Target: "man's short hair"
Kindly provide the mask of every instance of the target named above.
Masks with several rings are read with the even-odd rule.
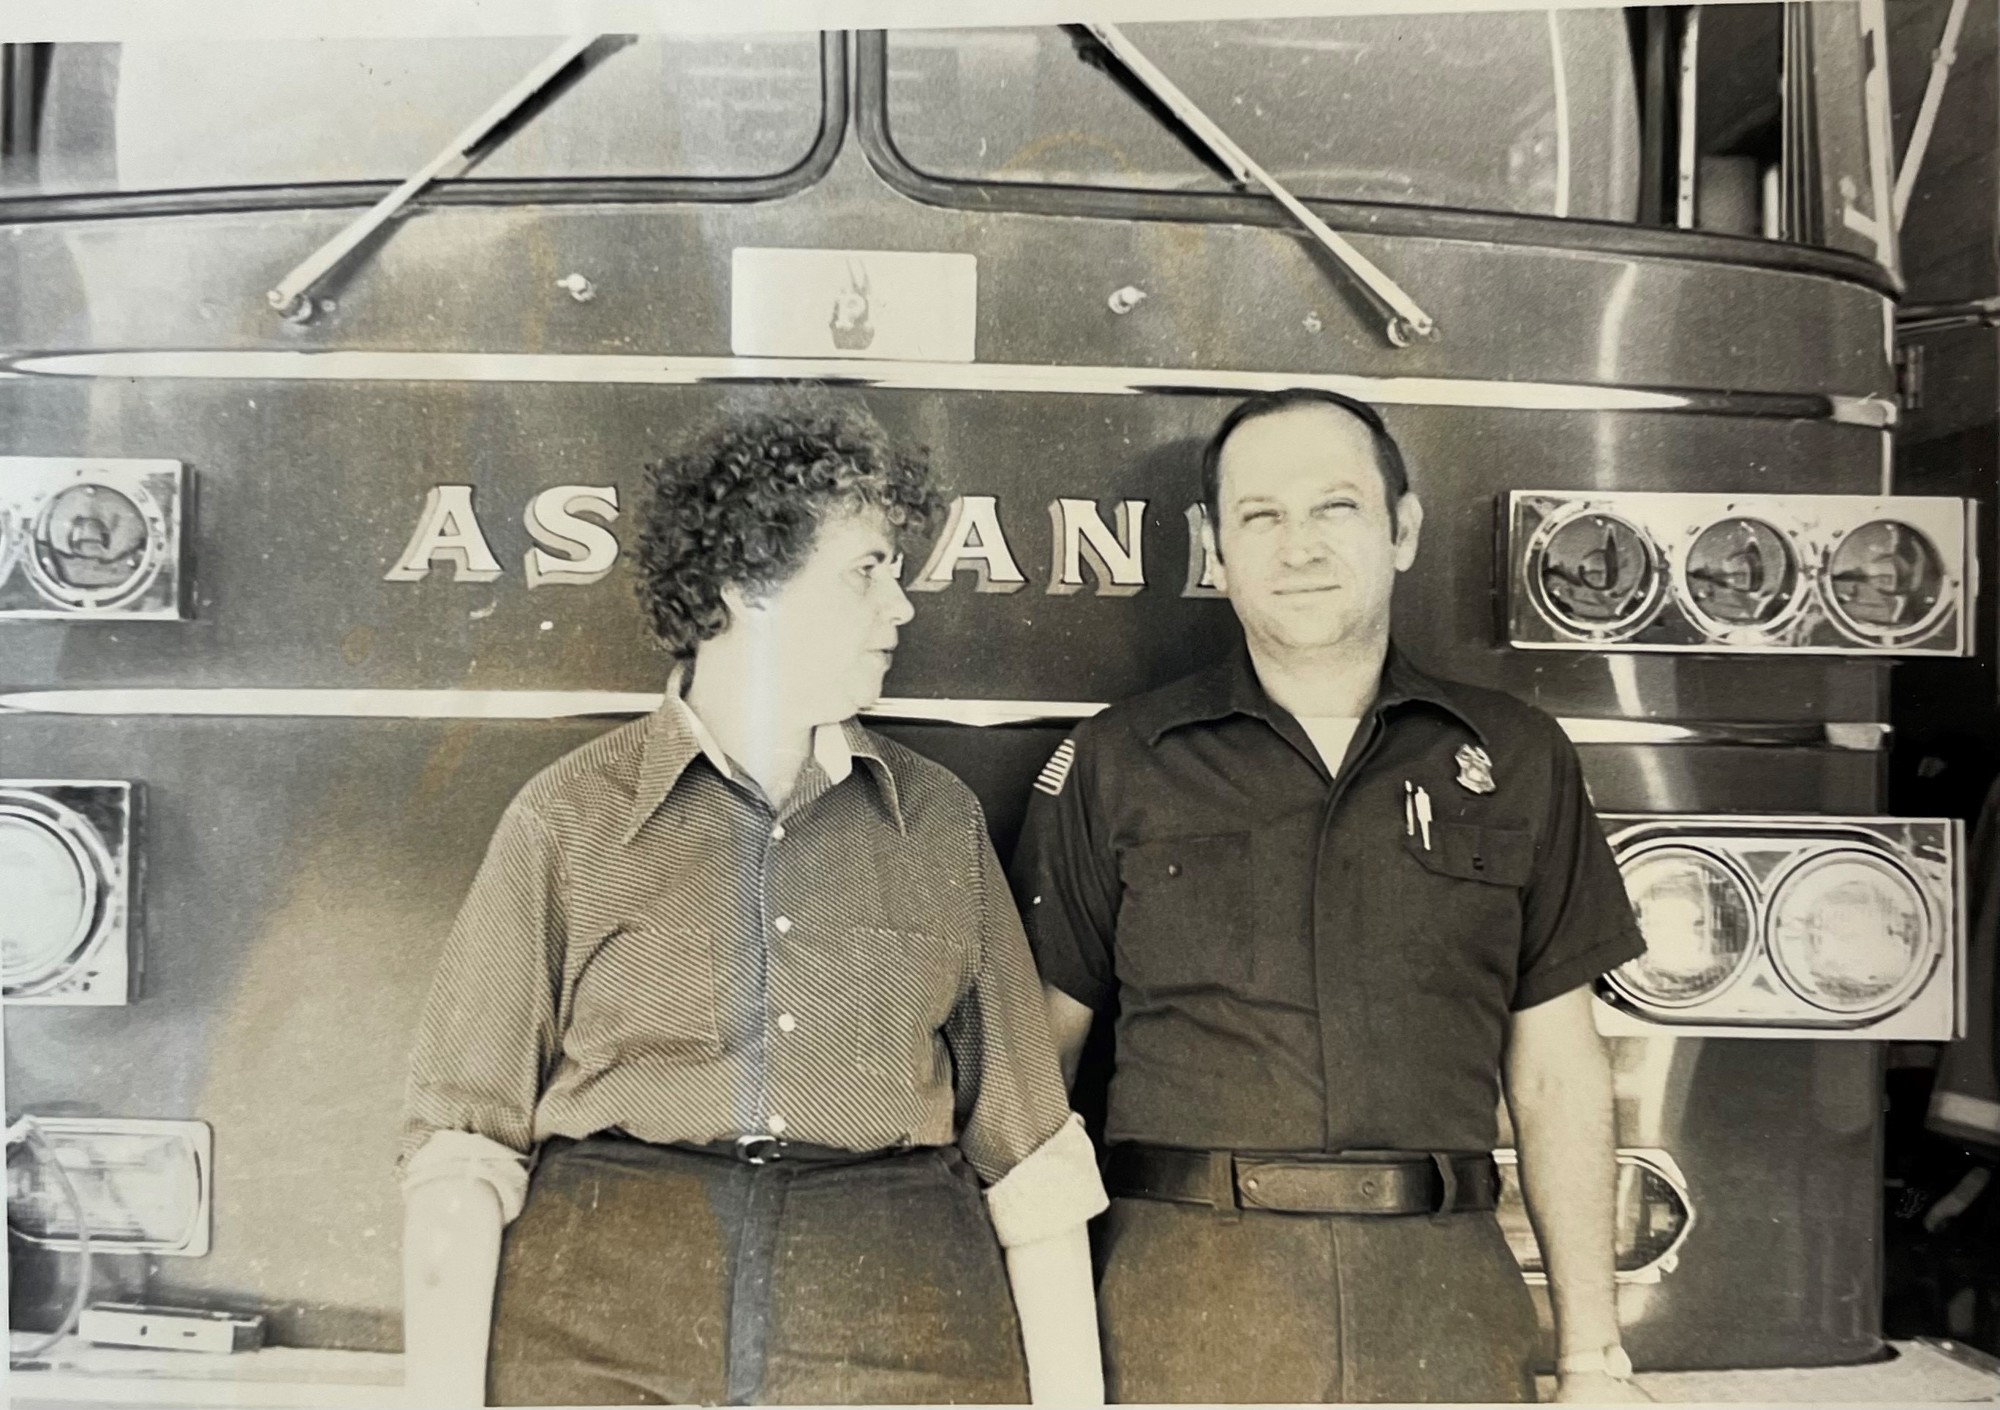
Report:
[[[664,461],[646,466],[645,515],[637,547],[638,591],[657,640],[676,657],[687,657],[730,624],[722,590],[732,585],[755,597],[788,581],[811,553],[820,525],[843,514],[875,508],[884,515],[899,552],[922,544],[942,511],[946,495],[935,482],[925,451],[897,448],[872,416],[858,406],[813,397],[731,418]]]
[[[1221,525],[1220,508],[1220,460],[1226,441],[1239,427],[1252,420],[1302,406],[1329,406],[1353,416],[1368,430],[1383,483],[1392,531],[1396,528],[1396,506],[1409,487],[1408,471],[1400,447],[1373,406],[1341,394],[1316,388],[1301,387],[1256,394],[1239,403],[1225,417],[1204,448],[1202,459],[1202,485],[1204,502],[1219,543]]]

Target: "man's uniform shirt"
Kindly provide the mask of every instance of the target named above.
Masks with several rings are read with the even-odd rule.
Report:
[[[1486,1151],[1494,1147],[1502,1052],[1510,1013],[1551,999],[1642,953],[1644,946],[1618,871],[1587,797],[1573,747],[1550,716],[1503,693],[1428,678],[1391,648],[1379,694],[1356,728],[1339,769],[1329,769],[1296,719],[1267,698],[1242,647],[1228,661],[1083,721],[1038,777],[1013,873],[1042,977],[1094,1011],[1116,1006],[1116,1056],[1107,1116],[1107,1138],[1205,1149]]]
[[[467,1173],[492,1182],[510,1219],[522,1206],[529,1157],[542,1139],[616,1129],[649,1143],[698,1145],[752,1133],[856,1151],[956,1143],[985,1183],[1002,1243],[1028,1242],[1086,1220],[1105,1206],[1091,1148],[1064,1095],[1033,963],[975,796],[949,771],[857,725],[822,726],[794,790],[778,810],[728,761],[680,694],[678,672],[658,713],[613,730],[542,771],[509,805],[445,945],[413,1055],[401,1151],[405,1186]]]

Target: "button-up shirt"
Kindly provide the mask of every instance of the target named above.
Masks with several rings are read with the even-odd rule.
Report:
[[[725,757],[679,693],[677,678],[658,713],[614,730],[544,769],[510,803],[446,942],[413,1055],[402,1147],[406,1176],[461,1170],[494,1178],[491,1155],[522,1157],[552,1134],[580,1138],[611,1127],[650,1142],[697,1144],[754,1133],[855,1151],[957,1142],[984,1181],[998,1182],[1040,1152],[1038,1189],[1023,1193],[1025,1228],[1076,1224],[1103,1206],[1087,1140],[1070,1117],[1030,953],[975,796],[949,771],[850,722],[821,728],[792,791],[778,809]],[[520,1197],[503,1161],[496,1183],[511,1213]]]
[[[1550,716],[1502,693],[1431,679],[1391,650],[1379,691],[1335,769],[1322,760],[1296,719],[1269,699],[1241,648],[1229,661],[1084,721],[1039,776],[1015,863],[1015,883],[1043,976],[1084,1005],[1118,1010],[1106,1136],[1185,1147],[1263,1150],[1489,1150],[1495,1142],[1499,1071],[1509,1013],[1552,998],[1643,952],[1643,943],[1613,858],[1588,801],[1574,748]]]

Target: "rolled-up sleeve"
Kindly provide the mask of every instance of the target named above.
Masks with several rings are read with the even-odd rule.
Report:
[[[971,840],[971,869],[981,921],[980,952],[975,979],[942,1030],[955,1062],[959,1145],[975,1171],[988,1185],[988,1207],[1002,1246],[1017,1247],[1082,1224],[1109,1207],[1090,1141],[1067,1103],[1036,968],[981,813],[974,812]]]
[[[509,1218],[521,1207],[533,1143],[535,1108],[557,1045],[557,1006],[565,931],[563,857],[545,820],[518,798],[505,812],[446,940],[425,1008],[411,1061],[398,1166],[405,1192],[431,1180],[462,1175],[493,1183]]]

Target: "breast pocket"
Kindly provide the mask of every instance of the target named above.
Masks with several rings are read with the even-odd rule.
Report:
[[[972,981],[978,959],[971,939],[921,930],[863,927],[837,932],[824,943],[800,947],[796,955],[810,987],[822,995],[823,1020],[833,1026],[824,1041],[860,1075],[878,1078],[910,1073],[929,1061],[935,1037]]]
[[[1398,966],[1421,986],[1456,988],[1478,973],[1510,983],[1518,960],[1522,914],[1521,894],[1534,869],[1534,838],[1528,831],[1439,820],[1431,826],[1430,846],[1424,846],[1421,834],[1405,838],[1406,851],[1419,865],[1408,870],[1408,911],[1421,921],[1404,932],[1397,954]]]
[[[697,1060],[718,1057],[721,1052],[713,938],[698,931],[649,923],[616,927],[598,944],[579,973],[573,991],[571,1018],[563,1049],[582,1066],[599,1069],[621,1061],[648,1058]]]
[[[1248,983],[1252,969],[1248,874],[1252,862],[1249,832],[1164,839],[1140,843],[1123,850],[1118,861],[1122,892],[1117,924],[1116,950],[1121,977],[1138,987],[1159,990],[1214,988],[1242,989]]]

